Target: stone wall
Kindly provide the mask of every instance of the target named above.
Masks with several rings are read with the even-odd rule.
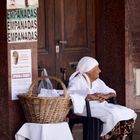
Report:
[[[140,70],[140,0],[134,0],[136,1],[128,0],[127,0],[125,4],[125,36],[126,40],[125,41],[125,45],[126,55],[125,53],[126,63],[125,67],[126,69],[125,73],[126,75],[126,92],[127,94],[126,99],[127,103],[126,101],[127,106],[129,106],[135,109],[140,110],[140,99],[139,94],[137,97],[136,84],[136,79],[139,77],[136,77],[136,71],[139,70]]]

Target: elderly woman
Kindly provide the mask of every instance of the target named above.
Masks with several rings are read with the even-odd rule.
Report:
[[[102,138],[109,139],[113,135],[119,136],[125,139],[125,138],[132,130],[133,129],[135,120],[137,116],[135,112],[131,109],[123,106],[109,103],[105,100],[107,100],[113,97],[116,97],[116,91],[113,89],[109,87],[100,79],[99,80],[99,75],[101,71],[98,62],[94,58],[86,56],[81,59],[78,64],[75,72],[70,76],[68,88],[71,97],[73,102],[75,112],[78,114],[82,115],[86,115],[85,102],[85,98],[89,100],[91,100],[90,103],[91,113],[92,117],[95,117],[99,119],[103,122],[103,129],[101,134]]]

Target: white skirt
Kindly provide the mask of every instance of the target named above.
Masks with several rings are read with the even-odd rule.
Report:
[[[125,120],[134,119],[134,121],[137,117],[137,114],[131,109],[123,106],[110,103],[109,103],[105,101],[100,103],[101,102],[95,101],[90,101],[91,114],[93,118],[94,117],[95,117],[99,119],[103,122],[103,130],[101,134],[101,136],[104,136],[105,135],[113,129],[118,122]],[[83,110],[85,111],[81,114],[85,116],[86,114],[86,109]]]

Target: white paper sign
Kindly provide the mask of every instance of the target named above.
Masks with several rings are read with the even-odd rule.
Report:
[[[140,69],[138,69],[140,68],[136,69],[136,95],[140,95],[140,84],[139,86],[140,82]]]
[[[33,7],[38,7],[38,0],[7,0],[7,9],[15,9],[20,8]]]
[[[17,95],[21,93],[25,93],[27,92],[32,81],[32,70],[31,53],[31,49],[23,49],[21,50],[11,50],[11,88],[12,100],[14,100],[18,99],[17,96]]]

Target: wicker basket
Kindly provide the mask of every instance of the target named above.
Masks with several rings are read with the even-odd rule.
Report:
[[[71,103],[70,98],[67,94],[67,90],[63,82],[59,79],[55,77],[51,76],[48,76],[44,77],[40,77],[34,80],[30,86],[29,88],[29,92],[27,93],[19,94],[18,96],[24,112],[25,114],[25,116],[28,122],[37,123],[55,123],[65,121],[67,115],[71,107]],[[33,89],[36,84],[37,86],[38,81],[46,79],[47,78],[54,80],[55,80],[60,83],[64,91],[62,96],[54,97],[37,97],[37,94],[33,94]]]

